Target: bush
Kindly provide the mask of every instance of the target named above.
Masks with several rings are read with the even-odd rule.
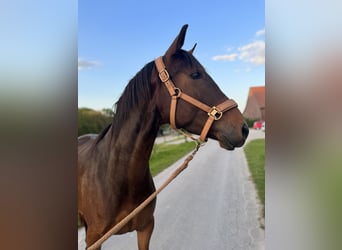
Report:
[[[252,128],[255,121],[258,121],[260,119],[249,119],[245,117],[244,118],[249,128]]]

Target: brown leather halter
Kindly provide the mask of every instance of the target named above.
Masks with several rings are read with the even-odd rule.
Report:
[[[208,118],[204,126],[200,135],[200,139],[202,142],[206,141],[206,137],[209,130],[213,122],[221,119],[223,113],[233,108],[237,107],[237,103],[232,99],[228,99],[222,103],[216,106],[211,107],[201,102],[182,92],[181,89],[177,88],[172,81],[163,61],[162,57],[158,57],[155,61],[156,66],[158,71],[160,80],[164,83],[168,90],[171,97],[170,118],[170,123],[173,129],[177,129],[175,118],[176,116],[176,110],[178,97],[189,103],[197,107],[202,110],[208,114]]]

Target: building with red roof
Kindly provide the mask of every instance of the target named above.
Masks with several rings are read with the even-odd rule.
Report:
[[[254,87],[250,87],[248,95],[247,103],[244,111],[243,112],[243,116],[248,119],[251,120],[265,120],[265,86],[256,86]]]

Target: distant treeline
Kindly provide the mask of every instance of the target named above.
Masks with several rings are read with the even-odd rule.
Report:
[[[112,123],[115,114],[114,114],[113,110],[109,109],[103,109],[100,111],[96,111],[92,109],[88,108],[79,108],[78,111],[78,136],[79,136],[90,133],[97,134],[101,132],[108,125]],[[168,124],[163,124],[160,128],[158,134],[158,136],[167,135],[171,133],[171,126]]]
[[[98,133],[109,124],[112,123],[113,118],[114,116],[114,112],[110,109],[104,109],[101,111],[96,111],[92,109],[86,108],[79,108],[78,111],[78,136],[89,133]]]

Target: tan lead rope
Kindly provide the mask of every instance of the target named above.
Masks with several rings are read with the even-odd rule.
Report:
[[[196,147],[194,151],[189,155],[187,157],[181,165],[173,172],[163,184],[153,193],[142,203],[123,219],[106,233],[99,239],[97,241],[87,248],[87,250],[94,250],[102,245],[105,240],[106,240],[112,235],[116,233],[132,219],[147,206],[150,202],[154,200],[159,193],[170,183],[185,169],[186,169],[189,163],[193,158],[199,149],[202,144],[200,142],[196,141]]]

